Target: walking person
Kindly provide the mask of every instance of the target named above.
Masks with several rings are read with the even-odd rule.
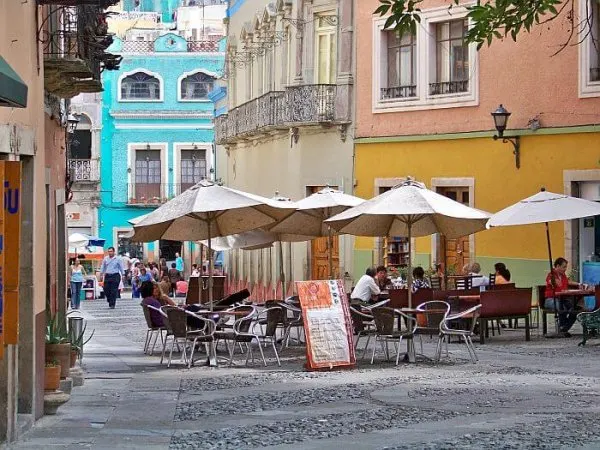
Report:
[[[175,255],[175,262],[177,270],[183,275],[184,271],[184,264],[183,259],[178,252]]]
[[[71,299],[71,309],[80,309],[80,295],[82,287],[86,273],[84,267],[80,264],[80,260],[77,258],[75,258],[73,263],[70,267],[70,277]]]
[[[103,282],[103,288],[110,309],[115,309],[116,300],[121,279],[124,273],[122,262],[120,258],[116,256],[114,247],[108,247],[108,255],[103,260],[100,271]]]
[[[171,288],[169,292],[169,294],[174,296],[175,295],[176,287],[176,283],[181,279],[182,279],[181,273],[176,267],[176,263],[172,263],[171,265],[171,269],[169,269],[168,274],[169,279],[171,284]]]
[[[168,276],[168,270],[167,262],[165,258],[160,258],[159,261],[159,269],[160,273],[159,276],[161,280],[162,280],[164,276]]]

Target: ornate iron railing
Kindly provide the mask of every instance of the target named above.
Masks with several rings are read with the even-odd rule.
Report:
[[[111,6],[118,4],[120,0],[37,0],[38,5],[54,5],[71,6],[90,5],[94,5],[99,7],[105,9]]]
[[[439,95],[468,92],[468,80],[460,80],[458,81],[438,82],[434,83],[430,83],[429,88],[429,95]]]
[[[154,41],[144,41],[126,40],[122,42],[122,53],[150,53],[154,52]],[[191,53],[197,52],[200,53],[214,53],[219,51],[218,42],[214,40],[191,41],[187,41],[187,51]]]
[[[135,183],[131,184],[128,184],[128,197],[127,204],[144,206],[149,205],[158,205],[166,202],[193,186],[195,183]]]
[[[154,51],[154,41],[128,41],[126,40],[122,42],[122,52],[127,53],[150,53]]]
[[[409,85],[405,86],[399,86],[393,87],[381,88],[380,93],[382,100],[389,99],[405,98],[416,97],[416,85]]]
[[[275,128],[284,128],[292,126],[316,124],[335,121],[335,107],[336,85],[306,85],[289,87],[284,91],[272,91],[245,103],[231,110],[227,114],[215,118],[215,142],[220,145],[245,138],[250,135],[262,132]]]
[[[600,81],[600,68],[591,68],[590,71],[590,81]]]
[[[99,181],[99,167],[98,160],[92,159],[68,159],[68,168],[72,182],[95,182]]]
[[[316,85],[306,85],[294,86],[286,88],[283,105],[284,112],[283,116],[285,122],[293,124],[331,122],[335,117],[335,103],[336,85],[330,84],[318,84]]]

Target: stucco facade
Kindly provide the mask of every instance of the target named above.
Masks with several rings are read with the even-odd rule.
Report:
[[[123,56],[119,71],[107,74],[103,80],[105,89],[102,101],[101,176],[101,205],[98,212],[99,233],[109,246],[120,247],[119,239],[132,229],[129,220],[149,212],[203,178],[215,178],[215,164],[213,122],[214,105],[207,95],[221,73],[224,59],[224,42],[187,40],[175,32],[159,32],[159,37],[151,41],[135,41],[135,30],[129,30],[128,39],[116,39],[110,50]],[[158,242],[143,245],[141,258],[158,261],[160,255]],[[195,81],[185,88],[187,77],[198,77],[204,81]],[[194,258],[193,250],[184,248],[189,263]],[[123,247],[120,251],[138,251]]]
[[[446,21],[463,21],[465,10],[454,7],[450,15],[444,2],[422,2],[423,19],[414,38],[415,72],[408,71],[393,82],[389,78],[397,75],[388,65],[395,54],[393,36],[381,28],[383,19],[372,14],[379,2],[370,0],[358,4],[356,24],[358,54],[371,55],[370,60],[357,66],[356,194],[369,198],[409,175],[442,192],[454,189],[465,192],[464,200],[472,206],[494,212],[536,192],[543,186],[552,191],[576,194],[600,180],[600,129],[597,125],[600,108],[600,82],[595,80],[598,64],[587,39],[580,45],[570,45],[554,55],[567,36],[562,18],[519,35],[517,42],[498,40],[480,50],[465,46],[462,59],[443,57],[457,73],[457,67],[465,68],[463,78],[439,78],[440,56],[434,50],[443,48],[435,36]],[[548,267],[543,228],[532,226],[485,231],[470,237],[469,261],[478,260],[487,274],[498,260],[506,263],[519,287],[540,284]],[[550,225],[554,257],[564,255],[577,271],[587,250],[580,244],[584,221]],[[512,113],[505,136],[520,136],[520,168],[516,167],[513,145],[491,139],[495,132],[491,114],[501,103]],[[415,260],[426,268],[440,261],[440,240],[435,237],[416,239]],[[381,260],[378,244],[372,239],[356,240],[355,267]]]
[[[300,1],[270,3],[263,0],[239,0],[230,3],[228,12],[227,87],[227,112],[215,120],[219,159],[227,170],[221,175],[226,185],[269,197],[276,193],[294,199],[300,199],[327,185],[334,186],[348,193],[352,193],[353,67],[352,2],[347,0],[306,2]],[[272,297],[280,281],[280,268],[283,264],[288,293],[294,289],[292,281],[314,278],[316,247],[310,243],[283,244],[283,261],[267,250],[232,254],[228,262],[234,283],[250,286],[261,297]],[[339,239],[339,264],[335,264],[336,276],[352,271],[351,238],[345,237]]]

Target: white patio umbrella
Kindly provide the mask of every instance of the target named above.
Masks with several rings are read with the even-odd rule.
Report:
[[[144,214],[128,220],[127,222],[132,225],[136,225],[146,218],[148,215],[149,214]]]
[[[68,237],[68,241],[69,247],[75,248],[76,249],[80,247],[85,247],[88,245],[89,241],[89,236],[85,235],[81,233],[73,233]]]
[[[545,223],[548,250],[550,273],[553,273],[553,263],[549,227],[549,222],[570,220],[600,215],[600,203],[556,193],[549,192],[542,188],[540,192],[522,200],[492,215],[487,224],[488,228],[504,226],[510,226]]]
[[[408,291],[409,307],[412,307],[412,282],[411,241],[412,237],[426,236],[436,233],[440,233],[451,239],[471,234],[484,229],[490,214],[477,209],[471,208],[425,188],[424,184],[409,179],[388,191],[325,221],[341,233],[363,236],[407,236],[409,248],[408,271]]]
[[[287,218],[269,228],[269,231],[294,235],[306,235],[316,237],[327,237],[328,241],[328,254],[329,278],[333,277],[333,266],[332,253],[333,249],[332,228],[324,221],[352,207],[355,207],[364,202],[364,199],[346,194],[342,191],[327,187],[303,199],[296,202],[297,210]]]
[[[183,241],[208,239],[209,249],[209,300],[212,308],[213,294],[213,267],[211,237],[226,236],[255,229],[281,220],[293,212],[295,206],[273,201],[267,198],[229,188],[204,180],[161,206],[147,215],[144,219],[134,226],[133,240],[145,242],[161,239]]]

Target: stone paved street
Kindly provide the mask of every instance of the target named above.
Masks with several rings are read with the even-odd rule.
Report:
[[[269,358],[269,367],[203,367],[183,368],[178,356],[170,369],[159,365],[159,357],[143,355],[142,350],[145,334],[143,314],[137,300],[121,299],[115,310],[109,310],[103,300],[84,303],[83,309],[89,328],[97,330],[94,339],[86,348],[84,364],[87,373],[84,386],[73,389],[71,400],[54,416],[45,417],[12,448],[108,449],[123,448],[164,449],[346,449],[454,449],[485,448],[508,449],[600,449],[600,349],[594,340],[585,348],[577,347],[579,336],[561,340],[543,339],[535,329],[531,343],[524,342],[524,330],[504,330],[483,346],[477,345],[480,363],[472,365],[462,345],[450,344],[450,356],[438,365],[425,362],[397,366],[381,361],[372,366],[366,360],[354,371],[308,373],[302,370],[303,349],[291,348],[283,352],[281,369]],[[435,346],[426,339],[425,354],[432,354]]]

